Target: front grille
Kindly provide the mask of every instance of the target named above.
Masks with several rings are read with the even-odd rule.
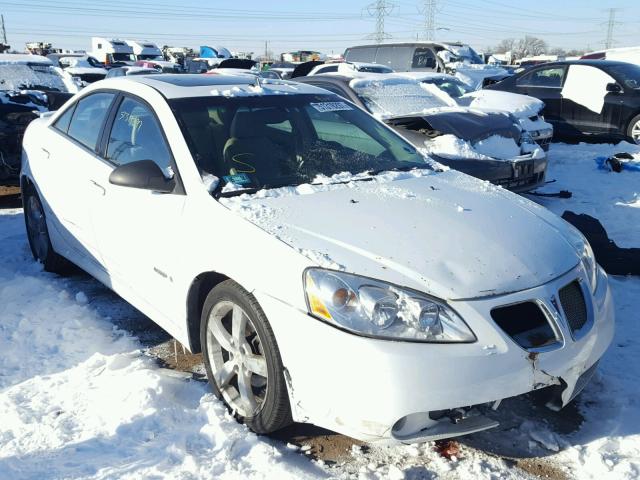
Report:
[[[559,296],[561,305],[570,328],[572,332],[580,331],[587,321],[587,308],[583,292],[578,281],[574,281],[559,290]]]
[[[529,301],[495,308],[491,311],[491,316],[498,326],[506,333],[519,345],[523,348],[527,349],[545,347],[557,342],[557,338],[545,315],[537,303]]]

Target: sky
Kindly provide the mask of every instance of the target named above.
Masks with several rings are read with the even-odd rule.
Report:
[[[375,10],[367,7],[368,0],[277,1],[251,0],[234,1],[180,0],[103,1],[71,0],[0,0],[0,12],[4,15],[8,44],[21,51],[27,41],[44,41],[53,43],[54,47],[90,50],[90,36],[104,36],[153,41],[160,45],[197,47],[201,45],[224,46],[233,51],[264,53],[266,41],[272,53],[299,50],[314,50],[326,53],[342,53],[347,46],[370,43],[376,25]],[[436,0],[436,40],[465,42],[482,52],[506,38],[520,38],[526,34],[542,37],[552,47],[598,50],[602,48],[607,34],[608,8],[616,8],[616,22],[614,30],[614,47],[640,45],[640,16],[637,9],[637,0],[617,0],[613,2],[589,0],[540,0],[523,2],[504,0]],[[425,38],[425,0],[385,0],[389,11],[384,20],[384,30],[390,37],[388,41],[407,41]]]

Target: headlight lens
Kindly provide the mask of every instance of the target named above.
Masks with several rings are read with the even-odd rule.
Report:
[[[584,243],[582,255],[582,263],[590,283],[592,293],[595,293],[597,286],[597,280],[598,274],[597,269],[597,265],[593,251],[588,241],[584,238]]]
[[[304,276],[306,297],[310,313],[318,318],[356,333],[384,338],[446,343],[475,341],[475,336],[463,320],[445,303],[423,294],[380,281],[341,272],[312,268],[306,271]]]

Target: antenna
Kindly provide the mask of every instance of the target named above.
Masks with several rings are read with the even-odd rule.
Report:
[[[380,44],[386,39],[391,38],[391,36],[385,32],[384,23],[385,17],[391,14],[395,8],[396,5],[387,0],[376,0],[365,7],[369,15],[376,18],[376,26],[375,33],[366,38],[373,38],[376,43]]]

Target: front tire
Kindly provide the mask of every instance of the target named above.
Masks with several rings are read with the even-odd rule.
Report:
[[[202,312],[200,337],[205,365],[209,381],[216,396],[223,401],[239,422],[243,422],[256,433],[271,433],[288,425],[292,420],[288,394],[284,376],[284,369],[275,337],[267,319],[256,299],[233,280],[227,280],[214,287],[206,298]]]
[[[60,274],[66,273],[68,269],[69,265],[68,261],[63,257],[54,251],[49,235],[44,208],[37,192],[32,185],[28,185],[23,192],[23,208],[28,240],[32,254],[35,260],[43,264],[45,271]]]
[[[630,122],[627,129],[627,137],[635,143],[640,145],[640,115],[636,115]]]

